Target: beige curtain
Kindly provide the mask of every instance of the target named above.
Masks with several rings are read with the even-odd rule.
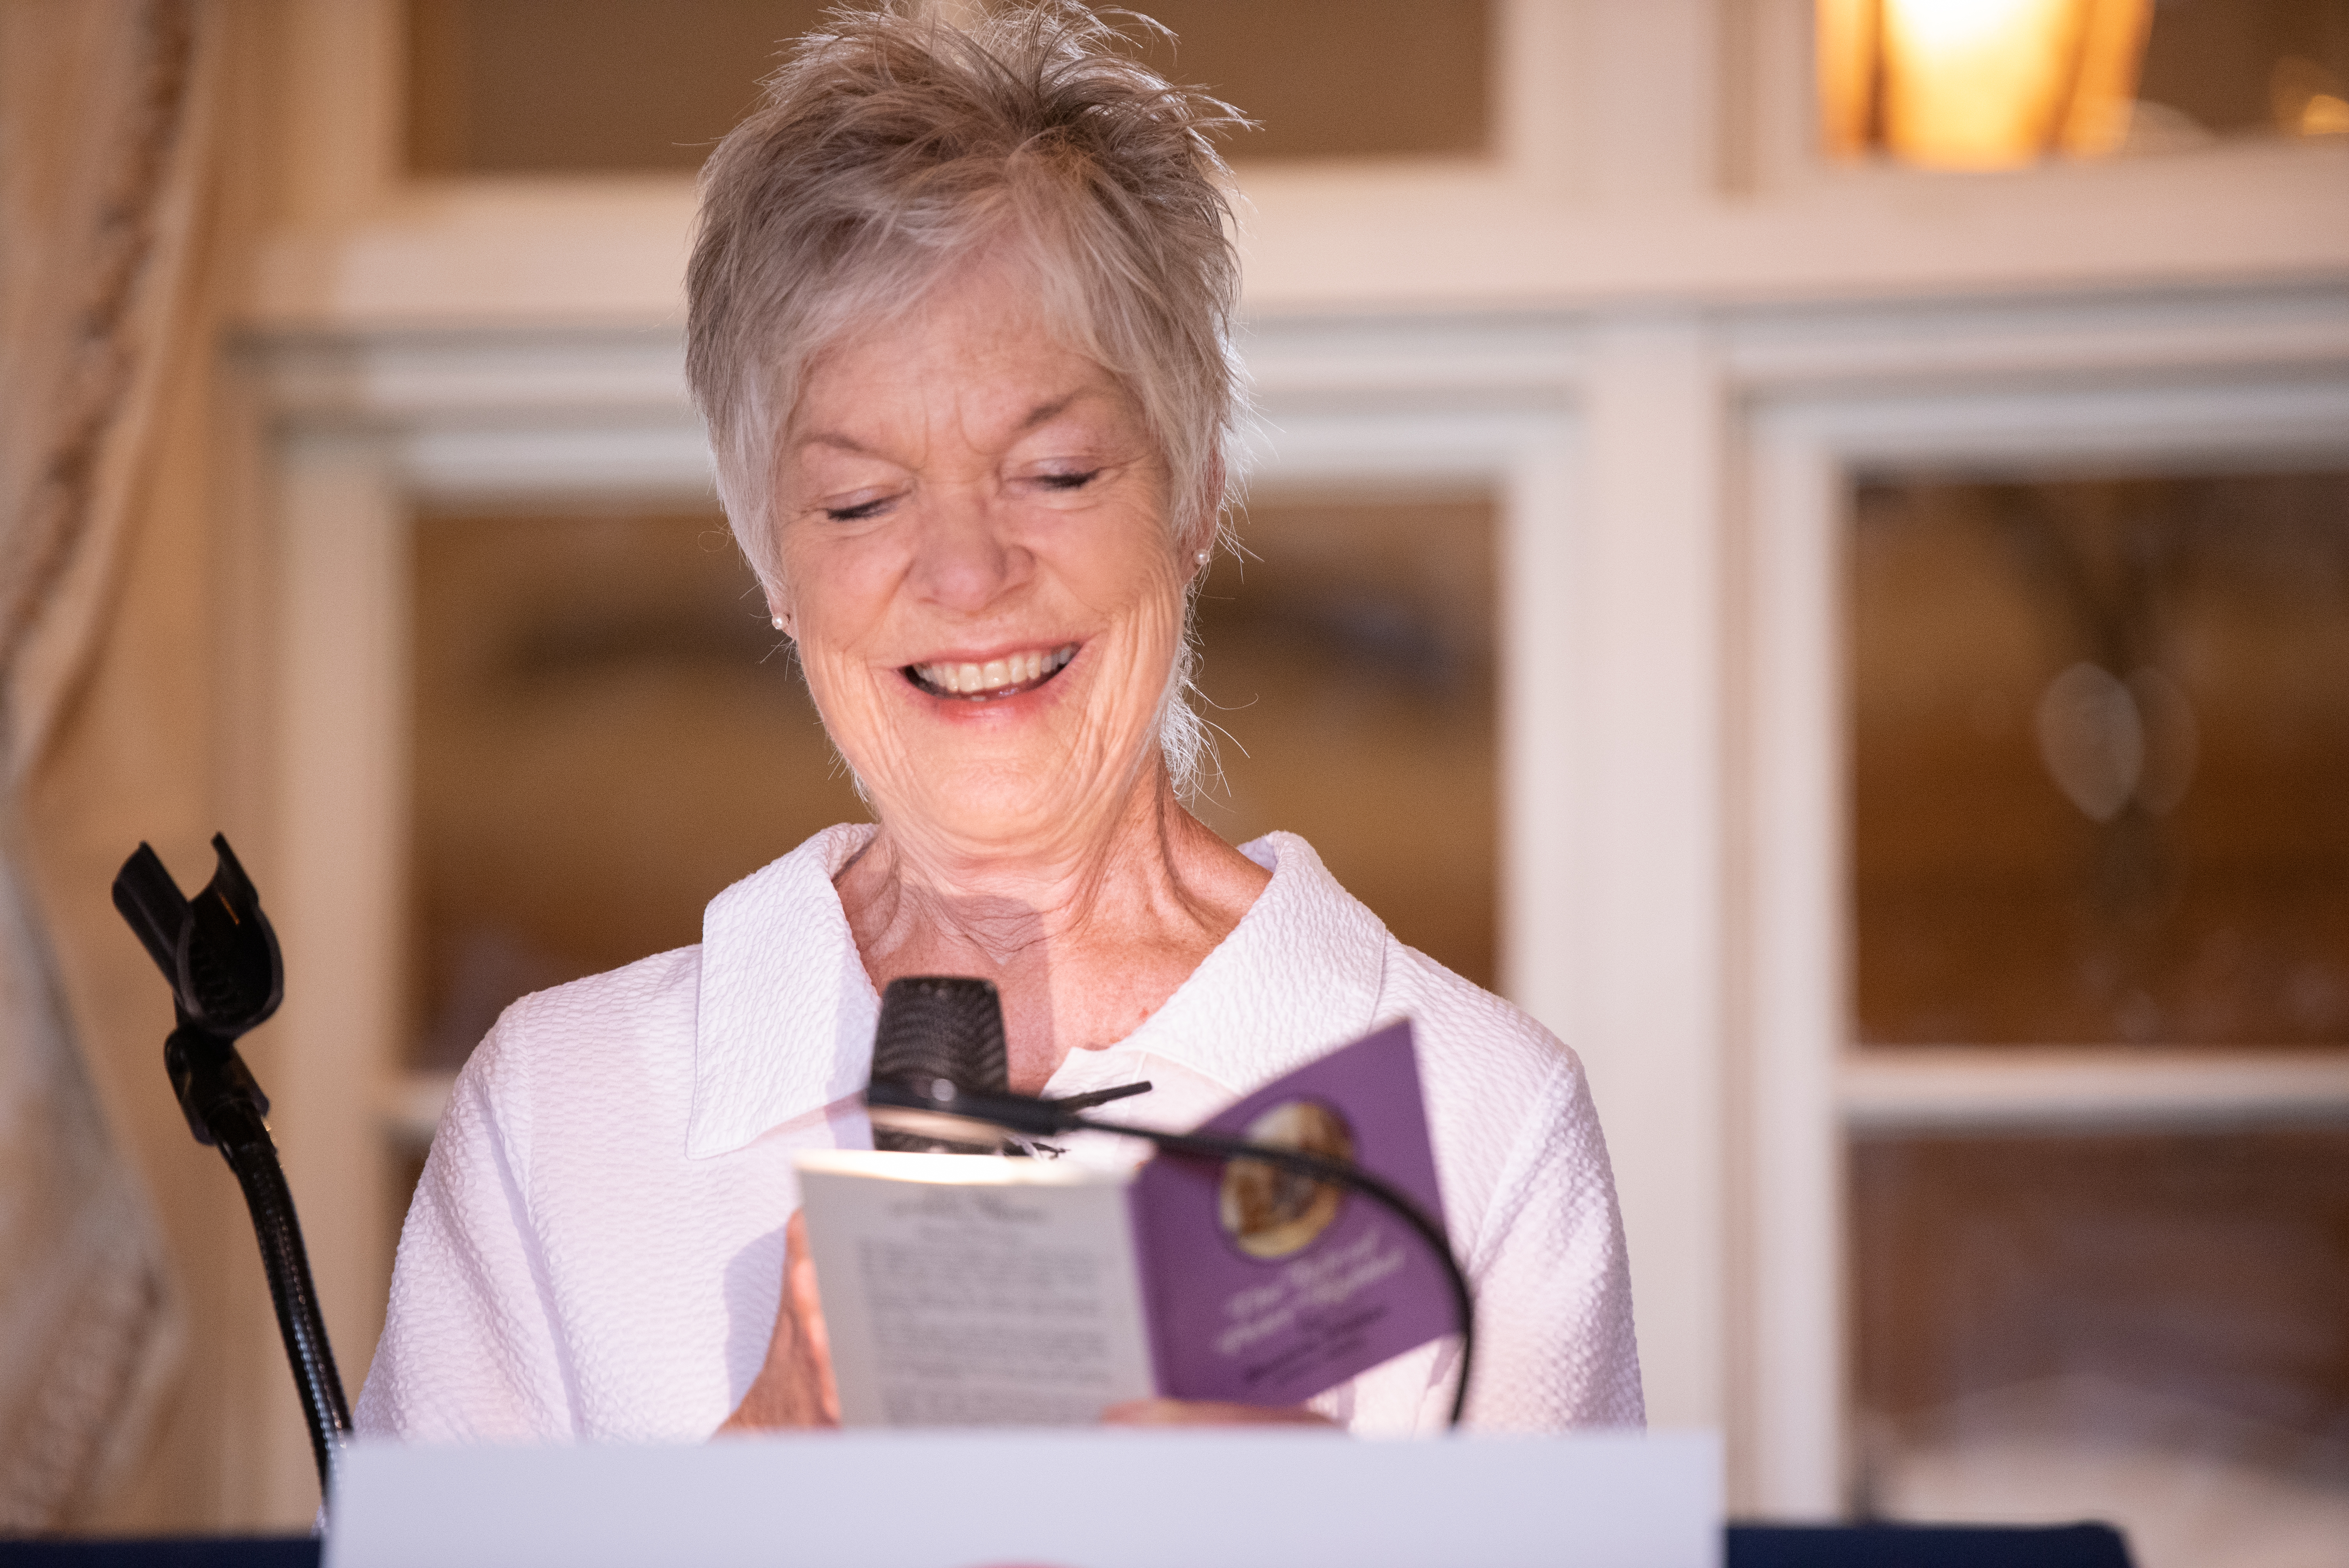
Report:
[[[212,351],[184,329],[196,301],[221,67],[212,8],[202,0],[0,0],[0,1532],[49,1531],[88,1515],[146,1456],[178,1371],[184,1321],[161,1233],[119,1119],[105,1113],[104,1078],[83,1052],[57,929],[38,890],[38,864],[50,851],[27,799],[88,680],[123,583],[123,563],[150,497],[156,431],[176,360]],[[156,981],[150,1053],[169,1018]]]

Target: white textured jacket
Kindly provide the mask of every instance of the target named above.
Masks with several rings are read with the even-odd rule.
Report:
[[[870,1145],[859,1106],[878,1007],[831,880],[874,830],[834,826],[721,893],[706,909],[702,943],[523,999],[508,1010],[460,1074],[403,1230],[384,1334],[356,1412],[358,1430],[419,1440],[698,1440],[726,1419],[760,1368],[779,1306],[785,1222],[799,1202],[792,1157],[802,1149]],[[1413,1020],[1448,1228],[1478,1292],[1478,1353],[1467,1418],[1483,1430],[1541,1430],[1643,1420],[1623,1239],[1600,1128],[1577,1057],[1535,1021],[1400,943],[1332,878],[1302,839],[1276,832],[1244,848],[1273,878],[1236,928],[1154,1016],[1115,1047],[1071,1052],[1045,1091],[1056,1096],[1148,1078],[1155,1089],[1113,1108],[1124,1119],[1184,1129],[1277,1076],[1400,1016]],[[1393,1359],[1315,1403],[1361,1433],[1428,1431],[1442,1426],[1457,1351],[1450,1339]]]

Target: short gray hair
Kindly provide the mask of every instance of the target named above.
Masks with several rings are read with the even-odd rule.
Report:
[[[1133,395],[1167,469],[1170,544],[1195,549],[1216,538],[1229,481],[1232,438],[1246,399],[1230,335],[1238,287],[1227,170],[1211,139],[1243,121],[1226,104],[1168,83],[1133,58],[1133,41],[1074,0],[1023,0],[957,26],[912,0],[875,8],[833,10],[765,83],[761,104],[715,149],[700,174],[700,219],[688,273],[688,377],[715,450],[720,497],[741,548],[770,593],[780,587],[773,495],[777,450],[812,361],[832,343],[915,304],[958,262],[1007,241],[1031,263],[1048,317],[1072,347],[1101,363]],[[1186,786],[1200,744],[1197,718],[1181,697],[1192,665],[1188,634],[1167,692],[1164,742],[1179,787]]]

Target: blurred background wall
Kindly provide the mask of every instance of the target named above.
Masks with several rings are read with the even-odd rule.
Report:
[[[1299,830],[1402,937],[1534,1011],[1588,1062],[1625,1203],[1651,1418],[1729,1432],[1733,1505],[1754,1515],[2120,1519],[2147,1563],[2333,1562],[2349,1514],[2349,0],[1167,0],[1152,57],[1262,122],[1230,147],[1247,201],[1247,353],[1261,406],[1239,562],[1220,562],[1202,606],[1206,709],[1226,736],[1201,814],[1226,834]],[[358,1382],[378,1326],[397,1223],[455,1068],[513,995],[695,938],[709,895],[857,806],[723,531],[679,369],[692,170],[816,6],[778,0],[124,0],[125,18],[184,11],[220,73],[205,287],[150,457],[171,478],[129,511],[86,674],[22,799],[56,981],[118,1163],[147,1197],[182,1348],[116,1434],[140,1459],[80,1477],[46,1522],[74,1529],[298,1527],[316,1505],[307,1452],[228,1174],[186,1138],[156,1064],[166,1002],[102,890],[141,836],[192,883],[225,827],[264,891],[292,969],[285,1012],[254,1040],[347,1378]]]

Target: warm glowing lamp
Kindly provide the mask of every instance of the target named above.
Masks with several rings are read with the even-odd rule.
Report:
[[[1825,138],[1831,151],[1848,158],[1880,150],[1919,166],[1992,170],[2031,162],[2055,150],[2086,157],[2110,152],[2125,141],[2150,16],[2152,0],[1816,0],[1819,85]]]

